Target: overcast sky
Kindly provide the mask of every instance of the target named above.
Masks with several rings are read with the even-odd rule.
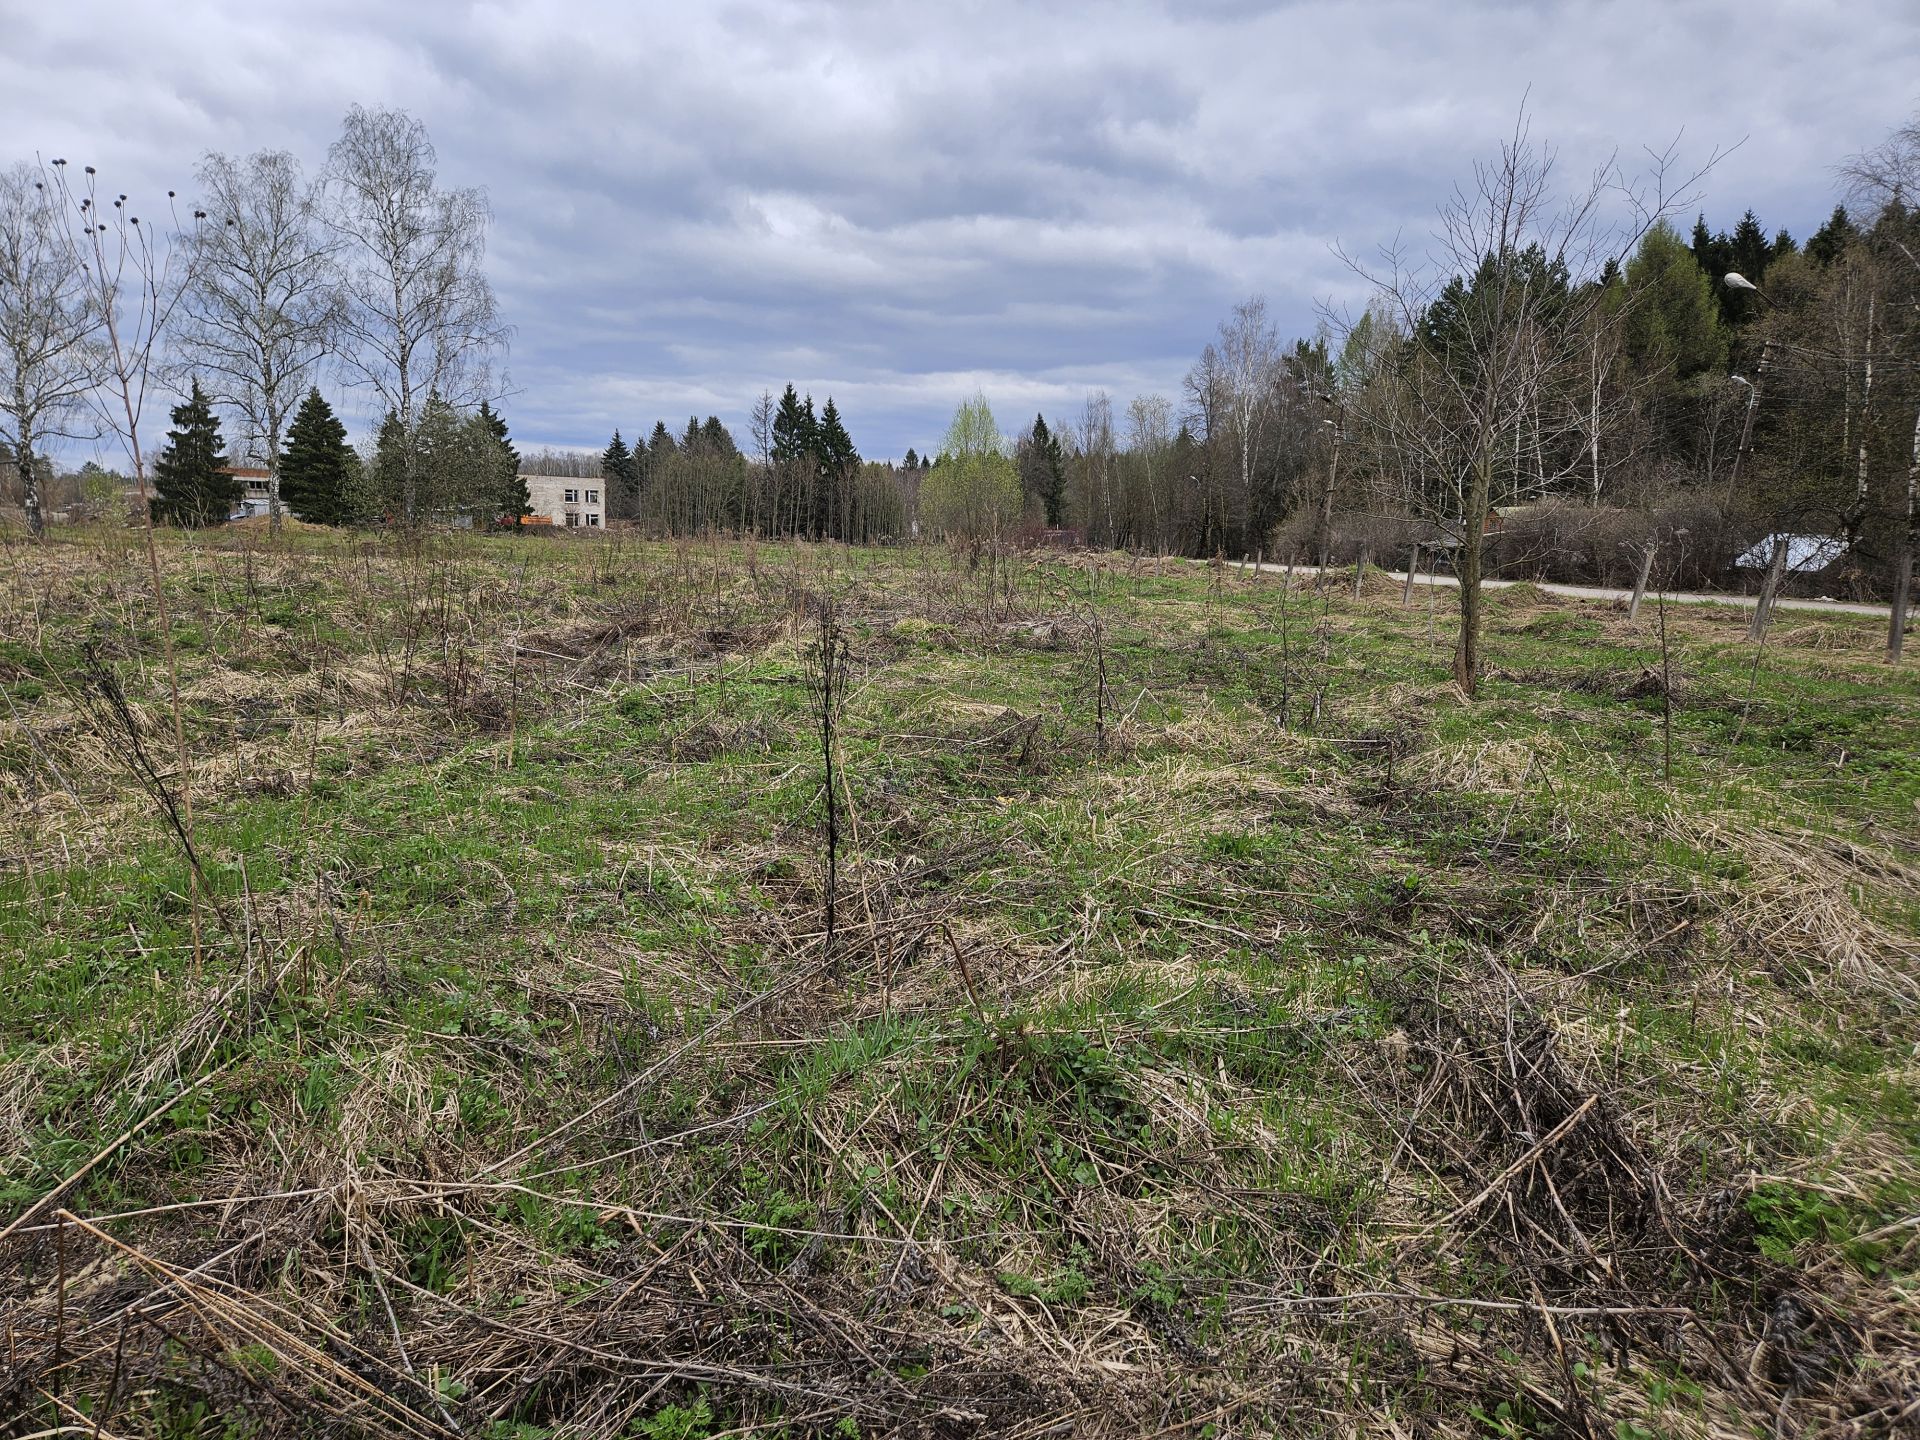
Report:
[[[982,388],[1006,430],[1077,410],[1088,389],[1177,394],[1181,377],[1235,300],[1264,293],[1284,334],[1311,333],[1320,303],[1365,299],[1333,250],[1427,236],[1437,203],[1507,132],[1529,86],[1536,134],[1557,144],[1569,178],[1617,146],[1627,160],[1676,138],[1693,161],[1735,146],[1707,181],[1702,207],[1718,229],[1747,209],[1804,239],[1834,204],[1833,166],[1920,110],[1920,4],[1913,0],[1650,0],[1120,4],[545,3],[462,5],[423,0],[0,1],[0,161],[61,154],[136,197],[189,187],[201,152],[285,148],[318,167],[349,103],[403,106],[428,124],[446,184],[486,186],[495,215],[488,266],[514,334],[507,415],[521,444],[585,444],[716,411],[741,435],[753,396],[791,380],[821,402],[834,395],[863,454],[880,458],[936,443],[956,403]]]

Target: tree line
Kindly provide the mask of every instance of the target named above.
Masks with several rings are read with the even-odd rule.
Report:
[[[352,107],[319,175],[307,176],[290,153],[267,150],[242,158],[209,152],[198,165],[192,202],[168,191],[164,215],[138,216],[128,197],[105,190],[95,170],[56,159],[0,170],[0,449],[15,475],[31,531],[41,534],[50,447],[111,432],[127,443],[137,478],[146,479],[136,437],[146,396],[161,387],[183,393],[165,460],[154,465],[155,513],[181,524],[218,523],[238,495],[218,432],[224,419],[240,456],[265,470],[268,508],[276,526],[296,489],[304,515],[411,523],[454,515],[512,518],[525,496],[506,475],[511,448],[490,400],[509,337],[483,266],[490,211],[481,189],[442,187],[426,127],[403,111]],[[382,420],[368,456],[353,452],[316,382],[323,371],[371,395]]]
[[[776,402],[770,390],[762,393],[749,414],[750,451],[744,451],[718,416],[691,417],[678,438],[659,420],[644,443],[627,444],[617,428],[599,460],[597,473],[607,484],[611,516],[675,534],[713,529],[869,543],[905,534],[911,490],[902,471],[920,468],[912,457],[906,467],[863,460],[831,395],[817,412],[811,394],[803,397],[790,382]]]
[[[1920,121],[1841,164],[1845,200],[1803,244],[1746,212],[1729,230],[1678,228],[1699,190],[1664,154],[1636,177],[1612,170],[1569,188],[1524,123],[1441,212],[1431,246],[1349,259],[1371,296],[1356,314],[1327,313],[1312,335],[1284,339],[1258,296],[1235,307],[1171,396],[1090,394],[1076,413],[1000,433],[983,396],[960,405],[934,459],[865,460],[838,406],[788,386],[753,403],[744,447],[716,416],[611,439],[599,457],[565,461],[606,479],[612,516],[665,532],[732,530],[866,542],[921,533],[973,537],[1066,528],[1097,545],[1180,553],[1442,561],[1460,575],[1468,608],[1489,557],[1572,579],[1617,580],[1661,548],[1663,581],[1707,584],[1758,543],[1767,553],[1767,586],[1780,584],[1786,534],[1830,536],[1842,557],[1824,583],[1905,603],[1911,577],[1920,450],[1920,214]],[[184,524],[217,520],[233,499],[211,413],[235,426],[235,449],[265,465],[272,502],[330,522],[517,519],[527,508],[507,427],[487,403],[507,337],[483,269],[488,207],[479,190],[442,188],[424,127],[401,112],[353,109],[320,174],[309,181],[285,153],[205,157],[191,218],[166,246],[115,198],[59,161],[0,175],[0,428],[36,530],[44,450],[86,410],[135,417],[148,386],[168,377],[185,395],[156,485],[159,512]],[[323,367],[373,394],[384,418],[366,455],[354,453],[314,382]],[[1477,618],[1465,616],[1461,681],[1477,675]],[[131,257],[139,308],[119,288]]]

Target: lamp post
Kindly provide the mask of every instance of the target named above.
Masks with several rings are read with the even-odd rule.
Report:
[[[1318,399],[1334,410],[1334,417],[1321,422],[1332,429],[1332,448],[1326,483],[1323,490],[1317,523],[1320,570],[1324,571],[1329,564],[1330,552],[1332,510],[1342,443],[1344,436],[1344,411],[1332,394],[1323,392]]]
[[[1776,533],[1749,630],[1749,638],[1757,642],[1764,636],[1779,586],[1783,581],[1788,556],[1785,536]],[[1754,380],[1735,375],[1730,378],[1748,388],[1748,399],[1741,437],[1729,483],[1729,499],[1737,485],[1742,461],[1750,448],[1753,423],[1759,395],[1760,382],[1764,380],[1772,346],[1772,340],[1764,340]],[[1761,288],[1738,272],[1730,271],[1723,278],[1723,282],[1730,290],[1755,293],[1772,306],[1774,302]]]

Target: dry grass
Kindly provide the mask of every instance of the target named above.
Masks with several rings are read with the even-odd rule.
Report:
[[[1776,782],[1778,701],[1755,712],[1756,762],[1689,731],[1690,791],[1657,787],[1646,754],[1610,737],[1645,720],[1630,686],[1554,683],[1593,641],[1526,624],[1587,609],[1508,590],[1509,698],[1465,705],[1390,581],[1339,579],[1293,616],[1302,682],[1282,715],[1271,682],[1277,585],[1105,556],[1090,565],[792,547],[260,547],[240,536],[168,555],[195,643],[182,676],[202,837],[224,906],[187,942],[179,870],[114,736],[73,693],[79,639],[109,640],[141,732],[162,725],[133,579],[106,548],[55,547],[2,582],[0,682],[41,691],[0,722],[16,963],[0,972],[0,1173],[28,1176],[2,1204],[0,1434],[553,1436],[1544,1435],[1897,1435],[1920,1418],[1913,1144],[1920,876],[1893,731],[1870,759],[1896,778],[1858,802],[1841,772],[1802,826],[1780,827],[1729,798]],[[808,597],[831,590],[852,634],[839,937],[825,949],[817,770],[801,676]],[[1671,616],[1705,696],[1727,692],[1713,617]],[[1104,607],[1114,712],[1097,742],[1083,611]],[[1801,645],[1810,663],[1866,666],[1858,636]]]

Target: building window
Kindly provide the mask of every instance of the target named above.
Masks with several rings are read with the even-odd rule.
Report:
[[[598,513],[590,512],[586,516],[586,523],[588,527],[595,527],[599,526],[601,517]]]
[[[579,499],[578,489],[565,489],[563,499],[565,503],[578,503]]]
[[[580,523],[580,516],[578,511],[568,511],[565,518],[567,526],[577,528]]]
[[[599,503],[600,497],[600,492],[596,489],[590,489],[585,492],[585,501],[590,504],[595,504]]]

